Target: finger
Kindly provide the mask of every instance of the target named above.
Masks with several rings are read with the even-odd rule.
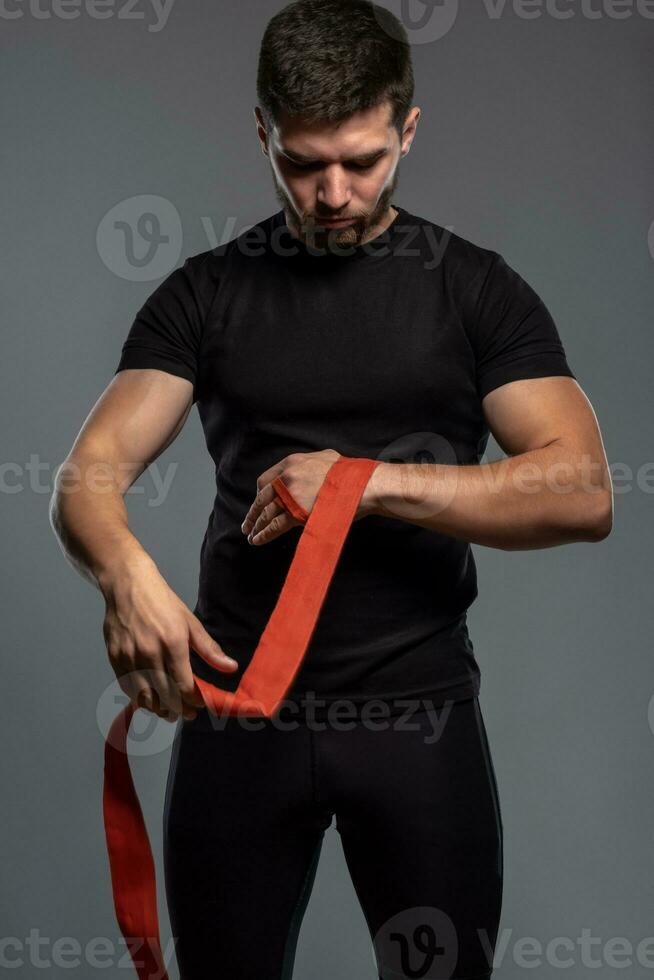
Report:
[[[286,467],[292,456],[287,456],[261,473],[257,479],[257,491],[259,491],[272,482],[276,477],[281,475]]]
[[[167,715],[166,711],[162,706],[156,690],[149,686],[143,679],[140,685],[131,699],[135,702],[138,707],[166,720],[167,720]]]
[[[153,672],[133,670],[128,672],[126,671],[118,677],[119,686],[129,698],[137,707],[150,712],[166,720],[172,720],[176,715],[170,713],[167,706],[163,704],[160,696],[155,687],[149,681]]]
[[[250,544],[257,546],[263,545],[271,541],[280,536],[294,526],[299,526],[300,522],[293,518],[284,511],[271,519],[270,523],[254,534],[248,539]]]
[[[150,682],[152,686],[159,703],[160,711],[157,713],[166,720],[172,721],[177,719],[182,710],[182,701],[176,684],[167,670],[163,669],[150,671],[151,677]]]
[[[169,721],[173,721],[177,719],[177,714],[162,703],[159,695],[156,690],[153,690],[152,695],[152,705],[150,710],[157,716],[163,720]]]
[[[221,647],[211,636],[204,627],[198,617],[191,613],[188,620],[189,628],[189,644],[196,653],[211,666],[219,670],[232,673],[240,667],[238,661],[226,654]],[[201,697],[194,695],[194,703],[200,707],[203,703]]]
[[[190,662],[188,645],[185,650],[171,651],[169,665],[170,677],[180,698],[180,711],[184,718],[191,720],[197,717],[198,711],[206,706],[203,698],[195,682]]]
[[[265,507],[277,500],[275,491],[270,482],[259,490],[243,521],[242,528],[243,533],[249,534],[259,519]]]
[[[121,673],[116,675],[120,687],[127,696],[129,700],[139,707],[143,707],[149,710],[152,703],[152,692],[146,678],[139,671],[132,667],[130,670],[123,669]]]
[[[145,685],[141,688],[140,688],[133,699],[137,706],[146,710],[152,711],[154,702],[154,694],[151,688]]]
[[[286,511],[279,499],[275,497],[263,507],[258,516],[253,523],[247,539],[251,541],[252,537],[269,524],[274,517]]]

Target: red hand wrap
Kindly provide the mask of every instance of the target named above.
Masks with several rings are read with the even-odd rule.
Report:
[[[305,525],[280,594],[251,660],[235,692],[224,691],[194,675],[194,679],[209,712],[221,715],[249,714],[271,718],[295,678],[312,635],[345,540],[370,477],[380,460],[340,456],[329,469],[310,514],[297,503],[279,477],[272,483],[284,508]],[[131,719],[137,706],[131,701],[113,721],[105,743],[103,813],[115,911],[118,923],[128,946],[139,980],[168,980],[160,944],[154,861],[139,801],[132,781],[127,752],[127,737]]]

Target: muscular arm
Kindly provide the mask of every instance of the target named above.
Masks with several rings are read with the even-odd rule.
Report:
[[[70,451],[58,471],[50,507],[50,522],[65,555],[74,568],[100,590],[106,590],[114,580],[130,568],[147,565],[153,561],[130,530],[124,494],[142,473],[174,440],[182,429],[192,405],[192,384],[185,379],[157,370],[141,369],[122,371],[116,374],[87,417]]]
[[[400,519],[472,542],[505,550],[522,550],[548,547],[576,541],[600,541],[611,532],[613,507],[611,480],[598,423],[589,400],[574,378],[554,376],[509,382],[491,391],[481,403],[489,429],[508,458],[476,465],[414,464],[381,464],[374,472],[369,489],[375,502],[374,513]]]
[[[133,368],[118,371],[93,408],[57,474],[50,510],[50,522],[64,553],[74,568],[101,591],[106,603],[103,631],[109,658],[122,690],[137,704],[173,721],[181,714],[190,719],[205,702],[195,688],[190,663],[190,648],[218,670],[233,671],[239,664],[226,655],[197,618],[167,584],[153,560],[129,528],[124,494],[141,473],[171,444],[183,426],[192,405],[193,384],[188,380],[159,369]]]

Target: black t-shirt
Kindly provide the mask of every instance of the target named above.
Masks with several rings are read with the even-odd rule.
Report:
[[[201,549],[198,596],[194,611],[209,632],[242,667],[233,674],[217,672],[191,650],[193,672],[227,690],[235,691],[281,591],[302,527],[296,527],[264,545],[250,546],[239,528],[255,496],[257,476],[289,454],[333,449],[346,456],[376,458],[392,463],[433,462],[466,465],[479,463],[489,438],[480,401],[490,390],[516,379],[572,374],[555,323],[539,295],[500,256],[394,204],[398,214],[388,229],[372,241],[335,255],[305,246],[290,234],[281,210],[224,245],[189,257],[154,290],[137,314],[123,346],[118,368],[156,368],[191,380],[208,449],[215,463],[216,493]],[[434,705],[478,694],[481,679],[466,621],[466,611],[477,596],[476,569],[470,543],[396,518],[374,515],[352,524],[302,665],[286,698],[296,704],[311,698],[323,712],[341,697],[358,704],[377,697],[394,713],[401,698],[429,698]]]

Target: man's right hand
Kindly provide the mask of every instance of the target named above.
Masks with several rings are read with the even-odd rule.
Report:
[[[197,618],[168,585],[153,560],[147,559],[115,574],[102,588],[106,604],[103,632],[109,658],[121,688],[135,704],[173,723],[181,715],[186,719],[193,719],[205,704],[194,682],[190,661],[190,648],[214,668],[231,673],[238,668],[238,662],[227,656]]]

